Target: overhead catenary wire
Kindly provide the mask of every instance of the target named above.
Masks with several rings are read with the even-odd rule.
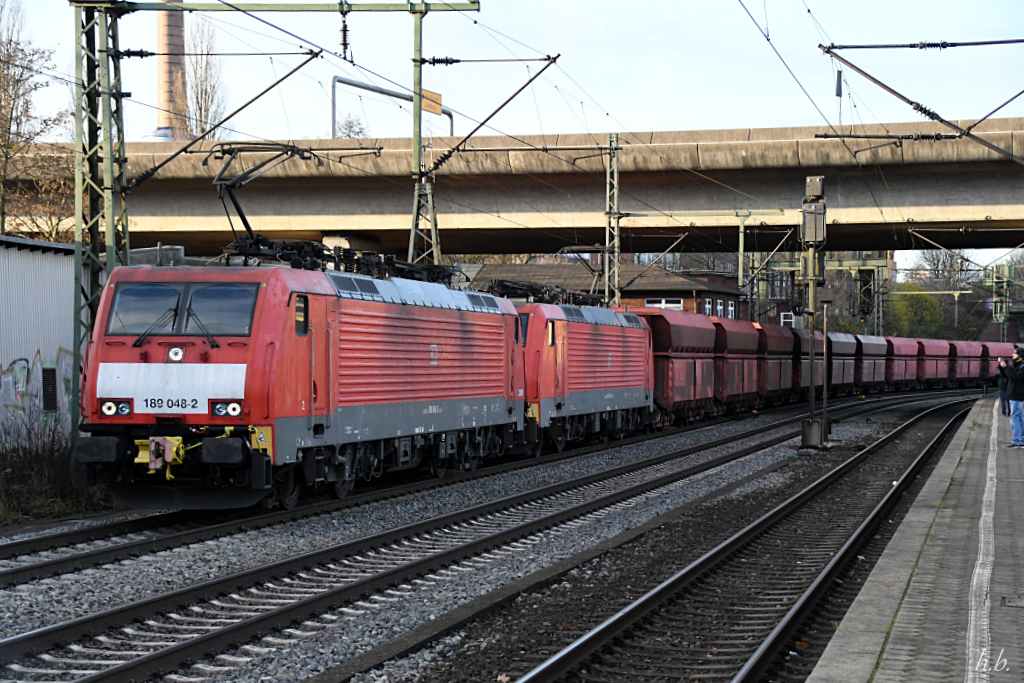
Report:
[[[801,91],[831,131],[838,136],[839,132],[818,104],[811,95],[778,49],[758,23],[747,7],[743,0],[737,0],[741,7],[764,38],[773,52]],[[883,221],[888,222],[885,213],[873,189],[866,183],[866,187]],[[841,143],[857,165],[863,167],[863,163],[845,140],[840,139]]]
[[[319,57],[321,53],[317,51],[310,51],[307,58],[241,105],[223,117],[216,123],[209,127],[178,150],[132,180],[127,187],[127,191],[133,191],[142,183],[152,177],[168,164],[216,131],[219,127],[271,91],[307,64]]]
[[[1024,165],[1024,159],[1013,154],[1012,150],[1008,150],[986,139],[981,137],[953,122],[946,119],[933,110],[913,100],[882,81],[844,57],[835,53],[834,49],[819,44],[820,49],[827,54],[834,57],[842,63],[885,91],[907,104],[916,111],[928,118],[950,129],[971,140],[1019,165]]]
[[[599,102],[560,62],[556,68],[583,96],[591,102],[602,115],[614,123],[620,130],[625,131],[626,125]],[[487,32],[499,35],[527,49],[540,54],[544,52],[523,42],[480,21],[464,12],[458,12],[464,17]],[[758,198],[713,177],[691,168],[680,169],[753,201],[758,201]],[[622,132],[623,139],[630,144],[638,146],[649,146],[641,141],[631,140],[626,132]],[[588,134],[594,136],[583,116],[584,127]],[[552,83],[552,87],[565,99],[565,95],[560,90],[557,85]],[[567,107],[570,111],[574,111],[572,107],[566,102]],[[501,46],[501,41],[495,40]]]
[[[486,24],[464,12],[456,12],[487,33],[493,41],[511,55],[516,54],[496,36],[501,36],[533,52],[543,55],[543,51]],[[556,64],[556,69],[587,99],[591,102],[604,117],[614,122],[622,131],[626,126],[606,108],[588,91],[560,64]],[[602,146],[592,131],[586,118],[584,101],[580,100],[580,108],[579,112],[570,104],[566,96],[555,82],[548,81],[564,102],[567,110],[581,121],[585,132],[597,146]],[[690,227],[679,221],[676,217],[646,201],[628,190],[620,188],[620,194],[664,216],[682,227]],[[687,172],[756,202],[757,198],[708,175],[691,168],[683,168],[681,172]],[[707,242],[717,250],[726,250],[724,242],[719,237],[713,238],[697,232],[696,237]],[[630,140],[628,134],[623,133],[623,139],[632,145],[639,147],[650,145],[641,141]],[[575,166],[577,159],[569,160],[556,156],[559,161]]]
[[[224,6],[246,15],[255,20],[298,41],[302,46],[311,45],[320,50],[324,56],[339,58],[337,53],[314,42],[306,39],[292,31],[255,15],[245,9],[225,0],[217,0]],[[412,92],[409,88],[363,65],[344,59],[339,59],[340,64],[350,65],[378,79]],[[522,143],[536,151],[548,154],[563,163],[574,165],[571,161],[550,153],[520,137],[506,133],[490,124],[486,127],[499,134]],[[673,216],[645,201],[639,200],[642,204],[667,217],[674,222],[680,225],[684,225]],[[462,112],[456,112],[468,119],[477,123],[477,119]],[[509,37],[513,41],[526,46],[522,41]],[[699,235],[703,239],[708,239],[705,235]],[[502,33],[494,29],[493,32]],[[720,238],[717,243],[722,244]]]
[[[317,48],[325,54],[341,59],[338,53],[315,42],[302,37],[292,31],[239,7],[228,0],[216,0],[221,4],[245,15],[294,39]],[[539,152],[545,153],[562,162],[572,165],[572,163],[537,146],[521,137],[506,133],[489,124],[485,126],[503,136],[517,141]],[[353,66],[406,91],[413,92],[410,88],[371,69],[353,60],[343,59],[341,60]],[[660,209],[644,202],[644,204],[667,217],[680,225],[684,225],[674,217]],[[476,123],[480,123],[479,120],[455,109],[451,108],[453,112]]]
[[[1013,38],[1009,39],[1003,39],[972,41],[924,41],[913,43],[858,44],[830,44],[828,49],[841,50],[887,49],[945,49],[963,47],[996,46],[1018,44],[1024,44],[1024,38]]]
[[[308,51],[215,51],[193,52],[189,51],[167,52],[157,52],[139,49],[127,49],[119,51],[118,56],[124,58],[146,58],[156,56],[206,57],[218,57],[291,56],[299,56],[308,54]]]
[[[0,57],[0,63],[22,68],[40,76],[75,87],[77,83],[73,75],[51,70],[43,69],[24,63]],[[132,97],[125,97],[124,102],[171,115],[184,120],[188,119],[187,113],[172,110]],[[221,125],[220,129],[256,140],[267,142],[274,142],[271,139],[225,125]]]
[[[334,158],[325,153],[331,151],[345,152],[350,151],[363,151],[370,155],[380,149],[348,148],[335,148],[311,149],[315,158],[346,167],[364,175],[371,176],[376,174],[344,161],[342,157]],[[0,57],[0,63],[8,64],[25,69],[40,76],[72,86],[76,86],[76,79],[71,75],[52,70],[41,69],[35,66]],[[531,228],[525,224],[475,206],[447,198],[443,200],[456,206],[483,214],[522,228]],[[160,111],[184,119],[188,117],[185,113],[171,110],[134,98],[125,100],[156,111]],[[263,142],[274,143],[274,140],[222,124],[218,128]],[[562,235],[541,230],[542,233],[566,243],[572,243],[572,240]],[[194,151],[191,145],[187,149],[180,153],[190,153]],[[397,184],[402,184],[386,177],[382,179]],[[357,155],[350,154],[343,158],[352,158]],[[549,215],[548,219],[557,224]],[[300,54],[310,55],[308,51]]]

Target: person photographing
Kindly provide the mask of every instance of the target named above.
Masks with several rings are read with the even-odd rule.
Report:
[[[1010,406],[1011,436],[1010,448],[1024,448],[1024,348],[1016,346],[1009,364],[1003,359],[999,360],[1000,374],[1006,378],[1007,386],[1006,393]]]
[[[1007,393],[1008,387],[1008,378],[1005,369],[1006,365],[1005,358],[1000,357],[998,360],[998,375],[997,380],[1000,404],[1000,411],[1003,416],[1010,417],[1010,407]]]

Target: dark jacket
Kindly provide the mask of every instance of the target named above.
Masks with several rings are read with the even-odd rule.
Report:
[[[1006,378],[1007,382],[1007,397],[1009,400],[1024,401],[1024,361],[1018,360],[1014,360],[1004,368],[1000,368],[1000,374]]]

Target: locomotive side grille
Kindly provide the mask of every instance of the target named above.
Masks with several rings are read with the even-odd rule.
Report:
[[[342,307],[337,337],[336,405],[343,406],[369,403],[502,396],[506,393],[509,362],[504,317],[498,315],[344,301]]]
[[[647,376],[649,347],[646,332],[635,328],[569,323],[567,338],[568,369],[567,386],[569,392],[579,392],[613,388],[639,387],[645,385]]]

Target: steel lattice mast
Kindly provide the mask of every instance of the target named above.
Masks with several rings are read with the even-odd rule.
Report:
[[[126,0],[68,0],[75,13],[75,175],[76,183],[74,353],[75,368],[72,374],[72,425],[79,424],[83,351],[94,322],[99,295],[105,276],[112,268],[129,263],[129,232],[125,194],[129,185],[123,123],[123,99],[128,95],[122,91],[118,21],[124,15],[139,11],[224,12],[327,12],[345,15],[351,12],[408,12],[414,17],[413,104],[414,108],[412,170],[414,181],[414,207],[409,260],[439,262],[441,254],[429,174],[425,174],[422,159],[422,21],[429,11],[480,11],[480,0],[461,2],[349,2],[321,3],[183,2],[170,5],[159,2],[130,2]],[[419,233],[428,235],[430,243],[411,255]],[[422,214],[428,226],[425,233],[420,229]]]

